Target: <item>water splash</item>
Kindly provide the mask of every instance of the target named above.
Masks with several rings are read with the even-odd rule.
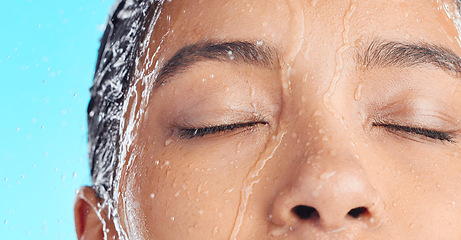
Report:
[[[437,4],[442,7],[445,12],[450,20],[452,20],[455,27],[458,33],[458,35],[456,38],[457,41],[459,46],[461,47],[461,1],[459,0],[436,0]]]
[[[127,31],[122,37],[112,36],[115,27],[112,21],[108,21],[109,37],[117,39],[104,46],[100,67],[95,77],[94,86],[101,86],[96,94],[102,94],[109,99],[123,99],[123,84],[121,79],[133,79],[129,85],[124,100],[121,105],[111,106],[110,115],[100,111],[98,117],[99,123],[102,119],[118,122],[118,136],[120,136],[120,147],[112,152],[103,152],[99,149],[94,150],[95,154],[101,155],[102,160],[96,161],[101,172],[113,169],[115,174],[100,174],[93,179],[94,189],[105,201],[98,206],[100,215],[102,209],[107,208],[109,217],[114,223],[119,239],[129,239],[121,224],[118,212],[119,198],[122,198],[119,188],[122,170],[125,165],[131,166],[135,158],[135,154],[126,159],[136,134],[139,122],[145,111],[149,97],[153,79],[153,73],[148,73],[135,71],[135,78],[130,77],[131,72],[128,68],[130,59],[130,52],[138,56],[148,53],[148,40],[153,31],[153,27],[159,18],[164,0],[137,1],[131,0],[124,1],[118,0],[115,4],[110,15],[121,20],[130,19],[130,26],[123,26]],[[144,42],[140,44],[141,48],[137,50],[138,32],[145,30],[140,16],[147,16],[148,8],[154,4],[158,4],[148,29]],[[104,232],[104,239],[107,239],[107,225],[102,217],[98,216],[103,224]],[[146,86],[143,91],[137,91],[139,79],[143,80],[141,86]],[[113,139],[114,130],[107,129],[108,139]],[[139,59],[135,58],[134,68],[139,65]],[[117,159],[108,163],[112,157]],[[123,47],[126,51],[118,51]],[[114,166],[104,166],[112,163]],[[94,115],[90,112],[90,118]],[[128,116],[126,120],[123,116]],[[141,92],[141,96],[137,95]],[[106,190],[105,185],[108,185]],[[143,76],[142,78],[136,76]]]

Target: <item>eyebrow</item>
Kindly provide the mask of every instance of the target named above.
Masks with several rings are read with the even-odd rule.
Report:
[[[445,71],[461,79],[461,58],[451,50],[438,45],[425,43],[417,44],[409,44],[391,41],[392,42],[385,42],[374,40],[363,53],[358,53],[359,65],[363,66],[366,69],[370,69],[374,67],[411,67],[425,65],[431,65],[437,68]]]
[[[206,42],[201,42],[183,47],[183,48],[176,52],[174,56],[166,62],[159,72],[156,79],[156,83],[162,85],[166,82],[167,79],[179,73],[183,72],[193,65],[200,62],[207,61],[211,61],[226,62],[238,64],[242,63],[262,67],[270,68],[276,63],[278,63],[278,56],[275,49],[262,41],[251,42],[245,41],[237,41],[217,43],[217,42],[208,41]]]

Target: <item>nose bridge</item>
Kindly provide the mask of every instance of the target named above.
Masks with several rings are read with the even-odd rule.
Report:
[[[308,222],[315,222],[314,226],[318,226],[326,231],[332,231],[343,228],[349,222],[360,222],[369,226],[376,226],[381,218],[383,205],[381,203],[378,191],[373,187],[368,176],[351,144],[339,143],[346,140],[344,135],[337,133],[331,134],[325,133],[323,137],[318,138],[305,146],[307,154],[294,162],[301,164],[296,167],[296,172],[274,201],[274,210],[275,222],[289,224]]]

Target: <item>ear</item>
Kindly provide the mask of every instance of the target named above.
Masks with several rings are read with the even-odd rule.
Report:
[[[76,197],[76,201],[74,206],[74,210],[75,226],[78,240],[90,239],[93,240],[104,240],[104,230],[107,234],[107,239],[117,239],[116,235],[117,236],[113,222],[108,216],[107,209],[100,210],[97,203],[102,203],[102,201],[96,194],[93,188],[89,187],[83,187],[79,189]]]

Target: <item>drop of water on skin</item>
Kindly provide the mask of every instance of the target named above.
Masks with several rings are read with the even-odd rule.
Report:
[[[409,229],[412,230],[414,228],[415,224],[413,223],[409,225]]]
[[[319,196],[319,192],[317,191],[313,191],[312,194],[313,197],[316,198]]]
[[[356,101],[360,101],[362,97],[362,94],[363,84],[359,84],[357,88],[355,90],[354,94],[354,98]]]
[[[393,207],[397,207],[398,206],[398,202],[393,202],[392,205]]]
[[[336,172],[334,171],[330,172],[325,172],[320,175],[320,179],[328,180],[328,179],[336,174]]]
[[[167,141],[166,139],[165,146],[171,145],[170,144],[174,141],[172,139],[168,139]]]
[[[5,219],[4,224],[7,225],[8,223],[7,219],[6,221]]]
[[[199,215],[203,215],[203,210],[199,210],[198,214],[199,212]]]
[[[175,217],[171,217],[171,221],[175,221]]]
[[[419,190],[417,191],[421,190],[421,186],[420,185],[416,185],[415,188],[415,190]]]
[[[442,184],[438,183],[435,185],[439,188],[441,188],[441,185]]]
[[[153,193],[151,193],[150,196],[151,199],[154,199],[155,198],[155,194]]]

